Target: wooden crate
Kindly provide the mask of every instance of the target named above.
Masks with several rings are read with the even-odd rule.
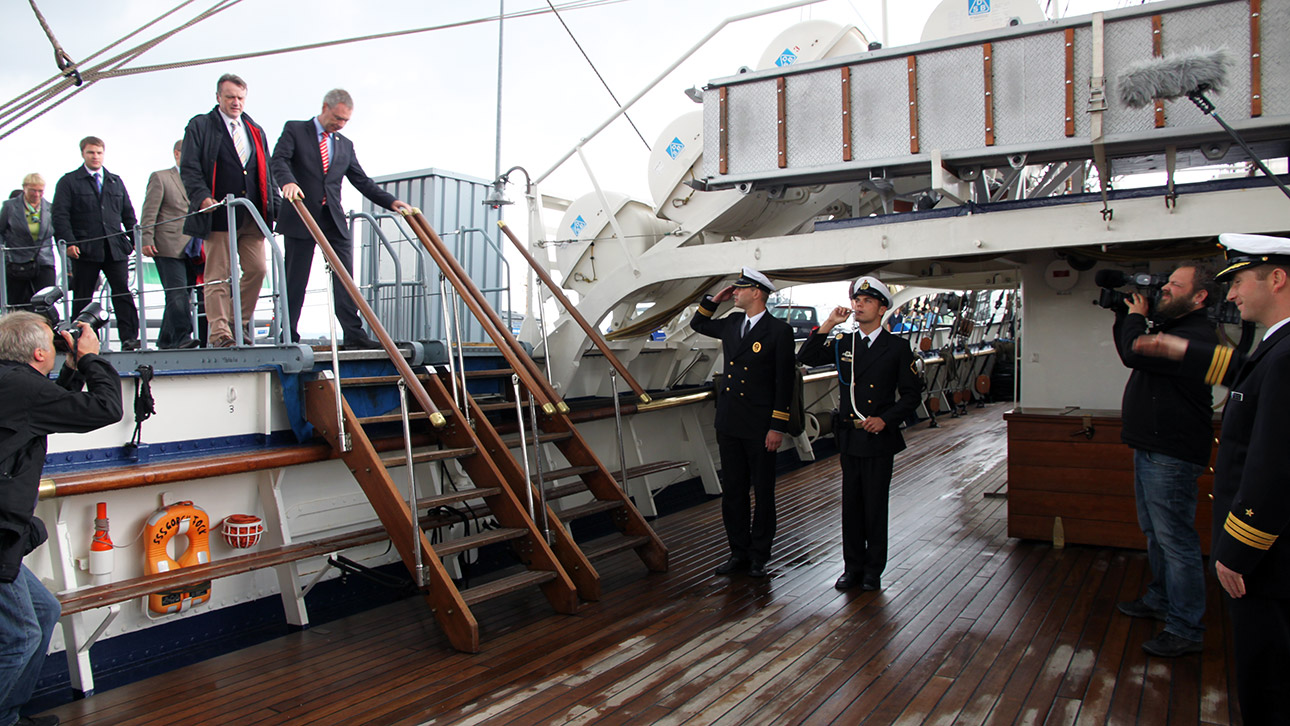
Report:
[[[1004,415],[1008,425],[1008,535],[1022,539],[1053,540],[1055,520],[1060,516],[1065,542],[1145,550],[1146,540],[1137,523],[1134,489],[1132,450],[1120,441],[1121,421],[1119,410],[1074,409],[1017,409]],[[1196,524],[1204,554],[1210,552],[1212,468],[1216,445],[1211,453],[1211,467],[1199,478]],[[1220,422],[1216,417],[1214,427],[1216,438]]]

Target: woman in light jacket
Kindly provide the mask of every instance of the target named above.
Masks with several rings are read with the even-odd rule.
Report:
[[[22,194],[12,197],[0,205],[0,245],[4,246],[5,262],[5,285],[8,305],[15,309],[29,309],[32,296],[42,288],[55,284],[56,279],[52,221],[49,202],[44,199],[45,181],[38,173],[32,173],[23,178]]]

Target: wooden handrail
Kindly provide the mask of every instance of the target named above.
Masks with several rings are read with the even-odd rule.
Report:
[[[351,297],[364,317],[417,402],[428,415],[433,426],[438,429],[446,425],[446,419],[433,402],[373,310],[360,293],[358,287],[306,208],[302,199],[294,199],[292,203],[298,215],[305,223],[315,241],[326,257],[336,278]]]
[[[630,373],[626,367],[610,349],[604,339],[565,295],[546,270],[529,252],[504,221],[499,220],[498,225],[507,237],[521,253],[527,263],[551,293],[592,341],[605,357],[613,368],[619,372],[623,379],[642,403],[649,403],[651,398]],[[550,350],[546,350],[546,355],[551,355]]]
[[[452,255],[437,234],[421,214],[417,212],[408,217],[412,229],[451,284],[458,290],[467,306],[480,322],[485,332],[489,335],[521,381],[547,415],[555,413],[557,406],[562,413],[568,412],[568,407],[538,370],[534,361],[521,353],[522,349],[506,325],[488,303],[481,292]]]

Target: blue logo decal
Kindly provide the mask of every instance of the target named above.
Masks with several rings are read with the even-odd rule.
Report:
[[[580,235],[583,230],[586,226],[586,222],[580,214],[573,222],[570,227],[575,237]]]
[[[798,60],[798,56],[793,49],[786,48],[781,53],[775,62],[776,66],[783,67],[791,65]]]
[[[675,160],[681,153],[685,149],[685,145],[680,141],[679,137],[675,137],[669,144],[666,150],[670,157]]]
[[[970,17],[973,16],[987,14],[991,11],[990,0],[968,0],[968,13]]]

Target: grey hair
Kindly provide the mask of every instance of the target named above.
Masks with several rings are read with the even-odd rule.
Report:
[[[52,350],[48,337],[50,330],[49,322],[43,316],[27,311],[20,311],[7,314],[0,318],[0,360],[22,363],[30,363],[33,359],[35,349]]]
[[[351,96],[345,89],[335,88],[326,93],[323,100],[323,104],[329,108],[333,108],[339,104],[352,108],[354,103]]]
[[[1214,50],[1194,49],[1167,58],[1160,57],[1127,66],[1118,77],[1119,94],[1122,102],[1132,108],[1142,108],[1152,103],[1154,99],[1172,100],[1185,96],[1194,91],[1207,91],[1221,92],[1226,80],[1226,68],[1229,63],[1229,53],[1225,47]]]
[[[34,172],[26,175],[22,181],[22,186],[28,186],[45,185],[45,181],[39,173]]]

